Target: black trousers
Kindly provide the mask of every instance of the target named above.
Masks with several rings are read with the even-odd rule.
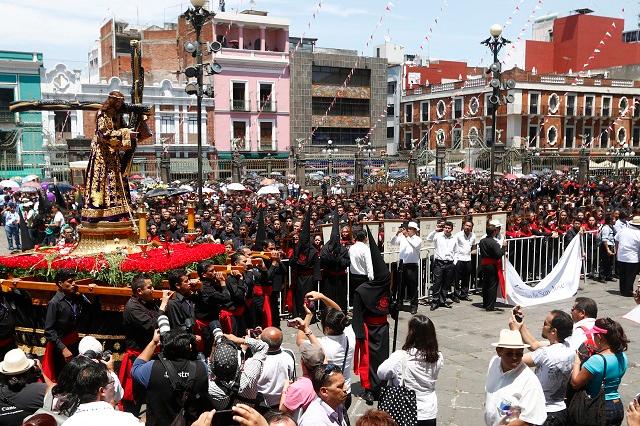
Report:
[[[298,276],[296,280],[296,286],[294,296],[294,317],[304,318],[306,315],[304,308],[304,298],[307,293],[311,291],[316,290],[316,282],[310,274],[309,276]]]
[[[613,273],[613,268],[614,254],[608,254],[605,245],[608,243],[602,242],[600,250],[600,258],[599,277],[602,279],[612,279]]]
[[[379,393],[383,384],[377,375],[378,368],[389,356],[389,323],[377,326],[367,325],[369,340],[369,377],[372,391],[377,399],[379,397]]]
[[[350,305],[353,305],[354,296],[356,288],[369,280],[367,275],[359,275],[349,273],[349,301]]]
[[[483,308],[488,309],[492,309],[495,307],[498,285],[497,269],[495,265],[480,265],[479,269],[480,281],[482,288],[483,304]]]
[[[280,296],[282,293],[281,289],[280,291],[273,290],[270,296],[270,301],[272,317],[272,323],[274,327],[280,328]]]
[[[338,304],[345,313],[347,310],[347,296],[348,292],[347,277],[346,273],[336,275],[325,272],[325,275],[321,283],[321,292],[326,296]]]
[[[472,269],[471,261],[458,261],[456,264],[456,277],[454,291],[454,295],[459,298],[467,298],[469,293],[469,289]]]
[[[418,264],[414,263],[403,263],[403,286],[405,290],[404,296],[410,303],[411,307],[418,307]]]
[[[638,274],[640,264],[636,263],[629,263],[625,262],[617,261],[619,281],[619,287],[621,296],[629,296],[629,297],[633,295],[633,287],[637,273]]]
[[[434,259],[434,277],[431,295],[431,305],[443,305],[445,304],[448,292],[455,279],[455,266],[452,261],[445,261],[437,259]]]

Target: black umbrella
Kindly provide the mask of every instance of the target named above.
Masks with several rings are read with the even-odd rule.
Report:
[[[58,189],[61,193],[71,192],[74,188],[73,187],[70,183],[66,182],[60,182],[56,184],[56,185]]]
[[[171,195],[169,189],[165,188],[155,188],[145,194],[145,198],[164,197],[170,196]]]
[[[169,195],[172,196],[177,196],[191,193],[192,191],[189,190],[185,188],[169,188]]]

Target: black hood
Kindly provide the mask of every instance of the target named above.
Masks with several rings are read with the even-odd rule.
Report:
[[[373,286],[380,286],[389,285],[391,276],[389,270],[379,249],[376,243],[377,240],[373,236],[368,225],[366,226],[369,242],[369,246],[373,267],[374,279],[369,282]]]

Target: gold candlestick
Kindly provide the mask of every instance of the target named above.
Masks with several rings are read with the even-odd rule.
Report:
[[[187,222],[188,220],[187,228],[187,232],[190,233],[195,233],[195,200],[191,198],[187,200]]]

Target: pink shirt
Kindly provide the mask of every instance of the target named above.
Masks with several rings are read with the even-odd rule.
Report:
[[[292,412],[302,407],[304,411],[317,396],[310,379],[306,377],[300,377],[287,388],[284,405],[288,410]]]

